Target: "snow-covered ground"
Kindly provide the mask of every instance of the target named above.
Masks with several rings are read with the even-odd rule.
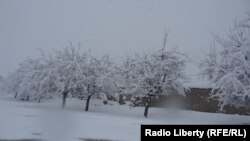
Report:
[[[110,103],[114,105],[103,105],[101,100],[90,100],[90,112],[84,112],[85,101],[83,101],[72,99],[67,99],[66,108],[61,110],[60,105],[61,100],[52,100],[41,103],[19,101],[15,100],[12,96],[0,94],[0,140],[9,139],[36,139],[58,141],[103,140],[118,140],[127,141],[140,140],[140,125],[143,124],[250,124],[250,116],[230,115],[215,113],[206,113],[191,111],[171,109],[161,108],[150,108],[148,118],[143,118],[143,108],[129,108],[129,106],[121,106],[115,103]]]

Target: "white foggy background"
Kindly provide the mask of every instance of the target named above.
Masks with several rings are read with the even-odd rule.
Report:
[[[0,0],[0,75],[4,76],[17,68],[19,63],[28,57],[37,57],[39,54],[38,48],[42,49],[47,52],[55,49],[59,49],[69,45],[70,40],[76,46],[80,42],[83,50],[91,49],[93,54],[97,56],[108,54],[117,62],[127,55],[138,53],[148,52],[152,50],[158,49],[162,46],[163,34],[165,29],[169,31],[169,36],[167,44],[168,49],[178,45],[180,50],[189,56],[189,62],[187,65],[186,72],[191,81],[189,85],[202,85],[206,83],[202,80],[198,79],[196,75],[199,71],[198,66],[199,60],[203,58],[208,51],[213,39],[212,33],[223,35],[233,24],[236,21],[246,17],[246,13],[250,11],[250,0],[67,0]]]

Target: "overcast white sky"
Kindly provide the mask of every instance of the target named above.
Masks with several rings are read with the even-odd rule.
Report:
[[[28,57],[35,57],[39,54],[38,47],[48,52],[52,49],[58,49],[69,45],[69,40],[76,44],[80,42],[84,49],[91,49],[93,54],[99,56],[103,54],[108,54],[114,59],[118,60],[125,56],[134,52],[140,53],[156,49],[161,47],[163,34],[165,28],[170,31],[168,47],[179,45],[180,51],[187,53],[192,61],[186,70],[187,74],[191,77],[191,82],[197,85],[204,82],[193,76],[198,73],[197,62],[206,54],[213,39],[211,32],[222,35],[236,20],[240,20],[246,16],[246,13],[250,11],[250,0],[0,0],[0,74],[5,75],[16,69],[21,61]]]

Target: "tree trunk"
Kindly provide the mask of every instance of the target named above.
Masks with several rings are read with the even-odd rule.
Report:
[[[147,119],[148,113],[149,106],[145,106],[144,115]]]
[[[89,104],[91,96],[90,94],[87,98],[86,104],[85,111],[88,111],[89,107]]]
[[[26,101],[29,101],[29,94],[26,98]]]
[[[144,111],[144,115],[147,119],[148,113],[148,112],[150,105],[150,98],[147,98]]]
[[[166,75],[165,73],[163,80],[163,82],[165,82],[166,76]]]
[[[17,97],[17,93],[16,91],[14,98],[16,99]]]
[[[66,99],[68,91],[64,91],[63,93],[62,102],[62,108],[64,108],[66,103]]]

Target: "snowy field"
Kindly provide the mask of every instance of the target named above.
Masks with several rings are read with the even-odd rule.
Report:
[[[80,140],[93,141],[97,140],[104,141],[136,141],[140,140],[140,125],[143,124],[250,124],[250,116],[246,116],[209,113],[161,108],[149,108],[149,118],[143,118],[143,108],[129,108],[129,106],[121,106],[115,103],[109,103],[114,105],[103,105],[101,100],[94,100],[90,101],[90,112],[84,112],[85,101],[83,101],[72,99],[67,99],[66,108],[62,109],[60,108],[61,100],[52,100],[41,103],[17,101],[11,96],[2,94],[0,97],[0,141],[12,141],[26,139],[60,141],[82,141]]]

